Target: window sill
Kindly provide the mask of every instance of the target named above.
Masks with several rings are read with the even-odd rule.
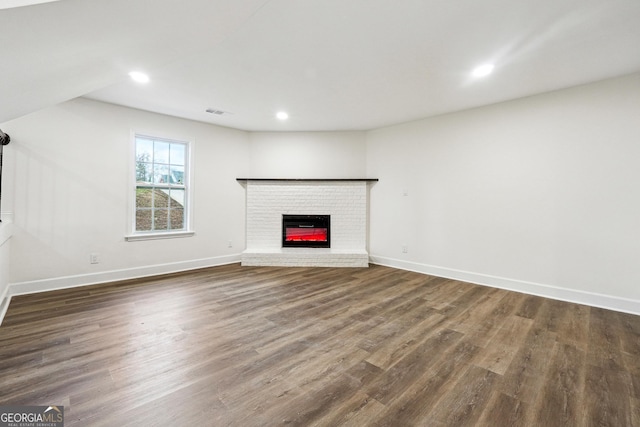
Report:
[[[125,241],[129,242],[151,240],[170,239],[174,238],[178,238],[191,237],[195,235],[195,231],[181,231],[179,232],[157,233],[140,234],[136,234],[130,235],[125,236]]]

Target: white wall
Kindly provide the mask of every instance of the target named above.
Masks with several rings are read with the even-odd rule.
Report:
[[[628,76],[533,97],[376,130],[367,134],[367,175],[381,179],[371,190],[371,230],[370,251],[376,262],[470,281],[611,307],[640,313],[640,117],[640,73]],[[403,244],[408,246],[408,253],[401,252]]]
[[[353,131],[348,132],[255,132],[250,134],[251,146],[251,170],[253,178],[364,178],[366,171],[366,159],[365,155],[366,145],[364,132]]]
[[[11,244],[11,282],[18,285],[16,291],[38,290],[41,283],[30,288],[31,282],[67,277],[54,283],[53,287],[128,277],[239,260],[239,253],[244,249],[244,189],[234,178],[248,174],[249,140],[245,132],[170,117],[83,99],[77,99],[0,125],[12,138],[11,148],[14,152],[15,170],[13,182],[5,187],[12,206],[2,206],[14,213],[14,234]],[[186,238],[132,242],[125,242],[124,237],[128,230],[127,216],[130,143],[132,130],[156,136],[194,141],[194,222],[195,236]],[[89,264],[90,252],[100,253],[101,264]],[[233,248],[227,247],[231,239]]]

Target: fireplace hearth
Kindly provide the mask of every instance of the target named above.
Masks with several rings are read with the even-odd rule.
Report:
[[[330,248],[330,215],[290,215],[284,214],[282,222],[282,247],[326,248]]]

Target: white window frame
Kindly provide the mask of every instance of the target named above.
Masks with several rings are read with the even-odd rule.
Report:
[[[129,194],[128,225],[128,229],[124,239],[129,242],[136,241],[177,238],[190,237],[195,234],[193,227],[193,178],[193,161],[194,141],[182,138],[170,138],[163,136],[158,136],[151,133],[131,131],[129,156],[130,162],[129,178],[127,189]],[[155,140],[164,142],[185,144],[187,148],[185,159],[184,186],[185,192],[185,201],[184,205],[185,215],[185,225],[184,230],[174,231],[170,230],[164,231],[136,231],[136,192],[137,188],[136,175],[136,138],[142,138]]]

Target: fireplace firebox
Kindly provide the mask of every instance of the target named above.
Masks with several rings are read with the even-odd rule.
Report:
[[[287,215],[283,215],[282,230],[282,247],[330,248],[330,215]]]

